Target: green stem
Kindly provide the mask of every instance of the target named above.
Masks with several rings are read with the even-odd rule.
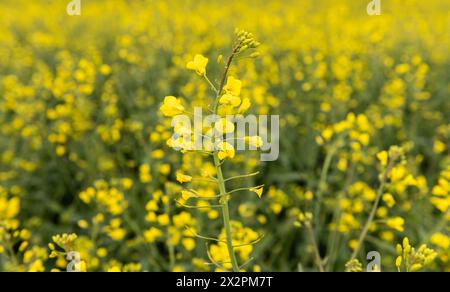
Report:
[[[19,264],[17,257],[10,242],[8,240],[7,244],[7,248],[10,254],[10,258],[13,263],[13,265],[17,267]]]
[[[239,266],[234,252],[234,248],[232,242],[232,234],[231,230],[229,210],[227,194],[224,180],[219,158],[217,152],[214,155],[214,162],[216,167],[218,183],[221,196],[222,196],[222,212],[225,232],[226,234],[226,243],[233,270],[235,272],[239,272]]]
[[[259,172],[255,172],[255,173],[248,174],[246,175],[242,175],[231,177],[225,180],[227,182],[233,180],[244,178],[247,178],[255,176],[259,174]]]
[[[226,236],[226,243],[233,270],[235,272],[239,272],[239,266],[234,252],[234,248],[232,242],[232,234],[230,222],[230,218],[228,202],[227,194],[225,185],[225,181],[223,175],[221,165],[222,165],[218,156],[218,152],[216,149],[213,154],[215,167],[217,174],[217,183],[219,187],[221,197],[222,213],[224,225]],[[227,61],[224,73],[221,80],[220,85],[216,93],[216,98],[214,104],[214,114],[217,114],[219,105],[220,96],[223,90],[228,74],[230,68],[234,58],[237,52],[237,48],[234,48],[230,56]]]
[[[385,171],[381,180],[381,183],[378,189],[375,201],[368,219],[360,235],[357,246],[354,251],[352,255],[351,260],[355,260],[364,242],[369,230],[372,223],[375,217],[377,209],[381,200],[382,195],[384,191],[384,189],[387,183],[388,177],[390,170],[393,166],[392,162],[390,164]]]
[[[175,255],[175,248],[170,239],[170,227],[172,223],[171,221],[167,228],[166,227],[167,238],[166,243],[169,253],[169,268],[172,272],[176,262]],[[171,213],[170,203],[168,201],[165,205],[165,213],[169,215],[169,218],[172,218]]]
[[[316,265],[318,266],[320,272],[325,272],[322,259],[320,255],[320,253],[315,237],[314,231],[310,223],[305,223],[307,232],[310,242],[313,247],[314,251]]]
[[[217,94],[218,94],[218,90],[215,86],[210,80],[205,73],[204,77],[207,82],[210,86],[213,91]]]
[[[217,91],[217,94],[214,106],[214,113],[217,114],[217,112],[219,104],[220,96],[225,85],[225,84],[228,74],[230,68],[234,58],[236,55],[238,51],[238,49],[237,47],[233,49],[232,53],[228,59],[227,63],[226,64],[224,73],[219,87]]]
[[[316,194],[317,201],[316,199],[317,204],[315,209],[314,218],[315,225],[318,229],[320,226],[320,220],[319,220],[321,209],[321,205],[323,197],[323,193],[326,191],[328,173],[331,165],[332,160],[336,151],[337,150],[333,147],[332,147],[329,152],[328,152],[322,169],[320,178]]]
[[[336,208],[333,212],[332,224],[334,225],[334,228],[329,236],[327,247],[327,254],[328,258],[327,267],[327,271],[331,271],[333,267],[335,262],[338,245],[339,234],[338,229],[339,219],[341,216],[342,212],[340,208]],[[342,198],[346,197],[350,186],[353,180],[354,172],[355,172],[356,164],[352,164],[350,171],[347,177],[345,185],[343,190],[337,198],[337,203],[339,204]]]
[[[6,247],[7,252],[9,255],[9,259],[13,264],[16,268],[19,264],[19,262],[13,248],[13,246],[9,238],[5,238],[5,240],[0,242],[1,243]]]

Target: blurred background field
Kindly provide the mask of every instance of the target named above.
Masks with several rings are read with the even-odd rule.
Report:
[[[237,253],[242,262],[255,258],[245,269],[249,271],[315,271],[314,253],[303,229],[295,224],[302,212],[320,212],[315,217],[318,245],[328,271],[343,271],[374,200],[380,170],[376,154],[394,144],[406,150],[407,163],[396,168],[371,229],[363,252],[374,250],[381,252],[383,270],[395,271],[396,245],[407,236],[413,245],[428,244],[439,256],[426,269],[433,271],[450,271],[450,157],[449,51],[450,1],[382,0],[382,16],[370,18],[365,11],[368,1],[295,0],[243,1],[191,0],[144,1],[96,0],[82,1],[82,16],[66,15],[67,1],[1,0],[0,5],[0,271],[34,271],[65,270],[67,263],[62,255],[52,255],[48,246],[54,234],[73,233],[79,235],[74,243],[89,271],[212,271],[216,267],[206,264],[209,256],[218,261],[225,259],[220,245],[208,245],[184,228],[188,225],[201,234],[217,236],[221,232],[220,215],[214,210],[187,210],[176,205],[173,200],[181,196],[175,173],[180,170],[200,173],[212,166],[195,155],[182,156],[166,146],[172,130],[158,109],[166,95],[176,95],[193,105],[210,97],[208,85],[186,69],[186,64],[198,53],[208,57],[210,74],[217,77],[223,69],[215,61],[219,55],[229,54],[234,29],[238,27],[254,33],[262,44],[257,61],[241,60],[230,72],[244,80],[242,95],[251,99],[254,114],[278,114],[281,119],[280,157],[276,162],[261,163],[256,155],[240,155],[224,167],[231,176],[241,170],[262,172],[250,183],[267,185],[262,200],[246,194],[232,201],[231,210],[234,228],[239,231],[238,243],[254,240],[262,233],[266,236],[257,245],[243,247]],[[204,194],[214,194],[214,189],[199,185]],[[359,260],[365,262],[364,252]]]

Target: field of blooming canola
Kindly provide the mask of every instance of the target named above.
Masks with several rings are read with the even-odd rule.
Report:
[[[368,16],[365,9],[369,1],[295,0],[242,1],[190,0],[82,1],[82,16],[67,16],[65,1],[2,0],[0,6],[0,271],[108,271],[115,272],[160,271],[366,271],[368,252],[377,252],[381,260],[373,269],[385,271],[450,271],[450,104],[449,100],[450,2],[435,0],[383,1],[382,16]],[[279,115],[279,158],[275,161],[262,162],[258,151],[238,151],[229,140],[221,140],[220,135],[234,133],[236,126],[226,115]],[[194,133],[180,124],[171,125],[172,118],[181,114],[193,117],[195,107],[220,117],[211,127],[194,128],[211,141],[200,152],[184,139]],[[266,141],[258,135],[248,135],[241,140],[248,146],[262,149]]]

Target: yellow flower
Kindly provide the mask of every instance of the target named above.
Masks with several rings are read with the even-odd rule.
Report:
[[[126,235],[126,230],[122,228],[105,228],[105,231],[111,238],[112,239],[116,241],[121,241]]]
[[[324,129],[322,133],[322,137],[327,141],[328,141],[333,137],[334,133],[333,129],[331,127],[327,127],[329,128]]]
[[[233,77],[229,77],[227,81],[227,83],[224,88],[225,92],[234,96],[240,96],[241,92],[242,82],[239,80]]]
[[[362,272],[362,265],[357,259],[353,259],[345,264],[345,271],[348,272],[356,273],[357,272]]]
[[[181,241],[182,243],[182,244],[186,250],[191,251],[195,248],[196,244],[195,245],[195,240],[191,238],[186,238]]]
[[[403,232],[404,230],[404,225],[405,221],[403,218],[399,217],[394,217],[396,218],[391,218],[386,220],[386,224],[387,226],[400,232]]]
[[[381,232],[380,234],[380,238],[381,238],[386,241],[390,242],[394,240],[395,238],[395,236],[393,232],[389,231],[384,231],[386,232]]]
[[[182,196],[183,200],[188,201],[190,198],[195,197],[197,196],[192,192],[190,191],[182,191],[181,194],[181,198]]]
[[[206,74],[206,67],[209,61],[207,57],[206,59],[203,55],[197,54],[194,58],[194,60],[187,63],[187,69],[194,71],[199,75],[201,76],[205,76]]]
[[[244,98],[238,110],[239,115],[240,114],[243,114],[247,112],[251,106],[251,103],[249,99],[248,98]]]
[[[395,204],[396,203],[394,198],[391,194],[387,193],[388,194],[384,194],[382,198],[383,200],[389,208],[392,208]]]
[[[98,257],[103,258],[107,256],[108,252],[106,248],[99,248],[96,253]]]
[[[408,238],[404,238],[403,243],[396,246],[396,251],[399,255],[396,260],[396,265],[399,272],[401,271],[402,262],[404,264],[406,272],[415,272],[432,263],[438,254],[432,249],[428,248],[426,244],[421,245],[419,248],[414,248],[410,243]]]
[[[139,167],[139,173],[140,181],[143,183],[148,183],[152,181],[151,170],[150,165],[146,164],[144,164]]]
[[[21,243],[18,250],[20,251],[18,252],[22,252],[29,246],[29,242],[27,241],[25,241]]]
[[[256,193],[259,198],[261,199],[263,194],[263,191],[264,187],[260,186],[262,187],[251,188],[250,191]]]
[[[150,229],[144,232],[144,238],[146,242],[151,243],[155,242],[155,241],[158,237],[162,236],[162,231],[154,227],[151,227]]]
[[[102,75],[106,75],[105,76],[110,74],[112,70],[110,66],[105,64],[101,66],[100,68],[100,72]]]
[[[450,209],[450,197],[446,198],[442,198],[434,197],[430,199],[430,202],[438,209],[443,213],[448,212],[446,211]]]
[[[235,128],[234,124],[225,118],[223,118],[215,124],[215,128],[218,133],[221,134],[226,134],[234,132]]]
[[[133,180],[129,178],[123,178],[121,181],[121,183],[124,189],[127,190],[131,189],[133,185]]]
[[[78,226],[82,229],[87,229],[89,227],[89,223],[85,220],[79,220],[78,222]]]
[[[439,140],[436,140],[434,143],[433,149],[435,153],[441,154],[441,153],[445,152],[446,148],[446,144]]]
[[[64,156],[66,152],[66,148],[63,146],[60,145],[56,147],[56,152],[57,156],[62,157],[60,156]]]
[[[377,154],[377,157],[379,161],[380,161],[382,166],[387,166],[388,160],[389,155],[387,151],[382,151]]]
[[[182,114],[184,111],[184,107],[181,103],[181,99],[177,99],[176,97],[172,96],[166,96],[164,100],[163,104],[160,109],[163,114],[168,117],[174,117],[174,116]]]
[[[185,271],[183,267],[178,265],[176,267],[175,265],[172,269],[172,272],[175,273],[180,273]]]
[[[442,248],[443,249],[448,250],[450,247],[450,237],[442,233],[436,233],[432,235],[431,239],[431,243]]]
[[[179,172],[177,172],[176,177],[177,177],[177,181],[181,183],[185,183],[190,182],[192,181],[192,177],[187,175],[185,175]]]
[[[212,220],[214,220],[218,218],[219,216],[219,212],[215,210],[212,210],[208,212],[208,218]]]
[[[245,142],[254,147],[259,148],[263,146],[263,141],[261,137],[259,136],[247,136],[249,137],[245,137]]]
[[[221,105],[229,105],[233,107],[236,107],[240,105],[241,103],[241,99],[238,97],[231,94],[226,94],[222,96],[219,101]]]
[[[348,243],[349,246],[353,251],[356,250],[356,249],[358,245],[358,240],[352,239],[354,240],[350,240]]]
[[[114,267],[110,267],[108,270],[109,273],[120,273],[121,271],[120,267],[116,266],[112,266]]]
[[[432,192],[433,195],[437,196],[441,196],[443,197],[448,195],[448,190],[442,186],[440,185],[436,185],[438,186],[433,187]]]
[[[226,142],[220,142],[218,146],[219,151],[218,155],[220,160],[223,160],[229,158],[231,159],[235,157],[235,151],[234,147],[230,144]]]
[[[157,219],[159,224],[163,226],[165,226],[169,225],[170,221],[170,219],[168,215],[169,214],[161,214],[163,215],[159,215]]]
[[[12,198],[9,200],[0,197],[0,220],[5,219],[11,219],[18,215],[18,214],[20,210],[20,199],[17,197]]]
[[[400,268],[402,264],[402,256],[398,256],[395,263],[397,268]]]

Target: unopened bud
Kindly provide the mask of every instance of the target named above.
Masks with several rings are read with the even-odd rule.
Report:
[[[261,53],[260,55],[260,52],[255,52],[251,54],[250,57],[250,58],[254,58],[255,59],[259,57],[260,57]]]
[[[255,40],[252,44],[252,47],[255,48],[259,47],[261,45],[260,42],[256,41]]]
[[[245,45],[240,48],[240,52],[242,52],[246,51],[249,47],[246,45]]]

